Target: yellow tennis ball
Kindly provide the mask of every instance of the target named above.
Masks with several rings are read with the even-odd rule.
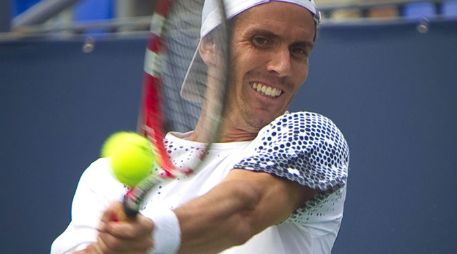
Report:
[[[130,187],[136,186],[139,182],[151,174],[153,168],[156,163],[156,156],[151,142],[146,138],[134,132],[118,132],[108,138],[102,148],[102,152],[101,153],[102,157],[107,157],[110,161],[113,174],[120,182]]]
[[[131,135],[136,133],[123,131],[121,132],[117,132],[108,137],[105,141],[102,147],[101,152],[101,157],[110,157],[111,155],[115,149],[120,147],[120,144],[125,143],[127,139],[128,140]]]

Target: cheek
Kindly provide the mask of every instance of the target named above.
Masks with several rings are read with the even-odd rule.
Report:
[[[237,54],[232,57],[231,68],[231,73],[230,73],[232,80],[232,82],[237,83],[242,83],[243,79],[247,76],[248,76],[251,71],[256,68],[257,63],[256,58],[251,55],[253,54]]]
[[[309,71],[309,67],[307,63],[306,64],[300,63],[302,64],[298,64],[294,70],[294,77],[295,81],[299,83],[300,85],[307,79]]]
[[[244,54],[237,54],[232,57],[232,64],[234,67],[234,69],[240,71],[247,70],[255,64],[257,58],[253,54],[249,52],[245,52]]]

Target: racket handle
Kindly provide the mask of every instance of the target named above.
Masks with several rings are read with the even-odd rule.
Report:
[[[123,209],[122,213],[126,216],[126,218],[132,219],[136,217],[139,212],[139,210],[137,204],[130,199],[129,198],[128,194],[124,196],[122,204],[123,204]]]
[[[109,217],[110,221],[115,222],[122,222],[128,221],[134,219],[136,215],[135,216],[129,215],[131,216],[127,215],[127,213],[125,207],[123,203],[114,203],[110,210],[111,210],[111,214],[110,212]]]
[[[132,219],[136,217],[141,207],[142,202],[152,188],[164,180],[167,176],[162,176],[152,176],[142,180],[138,185],[133,188],[129,189],[123,198],[122,202],[123,210],[123,214],[128,218]]]

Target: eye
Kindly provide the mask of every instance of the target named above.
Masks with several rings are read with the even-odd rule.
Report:
[[[306,60],[309,56],[310,51],[307,47],[303,46],[293,46],[291,49],[291,55],[296,58],[298,59],[302,59]]]
[[[254,36],[253,36],[251,40],[254,46],[261,48],[265,48],[269,46],[271,44],[271,40],[268,38],[264,36],[258,35]]]

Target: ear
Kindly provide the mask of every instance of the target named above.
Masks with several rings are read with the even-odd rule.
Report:
[[[198,48],[200,56],[207,66],[211,66],[216,64],[216,58],[217,60],[216,51],[216,46],[211,36],[206,36],[201,40],[199,44],[199,48]]]

